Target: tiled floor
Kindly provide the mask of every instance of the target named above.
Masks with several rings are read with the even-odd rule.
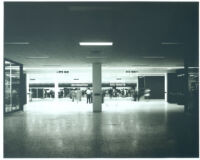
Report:
[[[92,104],[86,104],[85,99],[81,102],[72,102],[68,99],[52,100],[40,100],[32,102],[25,106],[25,111],[11,114],[4,118],[4,157],[55,157],[59,158],[66,157],[83,157],[87,158],[91,157],[95,158],[102,157],[116,158],[121,157],[190,157],[197,156],[197,148],[195,148],[197,140],[194,133],[197,129],[193,127],[189,117],[183,113],[183,106],[174,104],[169,104],[161,100],[152,100],[137,102],[132,101],[128,98],[118,98],[114,99],[105,99],[102,109],[103,113],[92,113]]]

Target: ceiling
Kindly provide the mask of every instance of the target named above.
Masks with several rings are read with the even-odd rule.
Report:
[[[175,67],[184,66],[184,57],[190,60],[192,66],[198,66],[198,2],[142,2],[86,2],[82,3],[78,2],[13,2],[4,2],[4,57],[14,60],[23,64],[26,69],[35,68],[45,69],[46,68],[90,67],[92,62],[99,61],[103,64],[103,67],[111,68],[120,67],[128,67],[132,68],[149,67],[153,70],[156,70],[150,67]],[[80,46],[78,42],[104,42],[106,41],[113,42],[113,46],[100,46],[98,47]],[[91,57],[100,57],[102,58],[91,59]]]

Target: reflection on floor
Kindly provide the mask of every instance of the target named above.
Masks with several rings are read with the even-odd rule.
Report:
[[[65,157],[107,157],[111,158],[124,157],[190,157],[197,156],[196,139],[194,132],[195,129],[191,125],[183,112],[183,106],[174,104],[169,104],[161,100],[151,100],[139,102],[132,101],[128,98],[116,98],[112,100],[106,99],[102,107],[103,113],[92,113],[92,104],[86,104],[85,99],[81,102],[72,102],[68,99],[50,100],[41,100],[32,102],[25,106],[25,111],[11,114],[4,118],[4,157],[52,157],[60,158]]]

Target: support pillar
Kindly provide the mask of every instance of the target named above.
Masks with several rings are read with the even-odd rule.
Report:
[[[136,89],[138,92],[139,94],[139,76],[137,74],[137,76]]]
[[[187,54],[191,52],[191,50],[186,46],[188,45],[184,45],[183,49],[184,57],[184,73],[183,71],[184,75],[184,111],[187,112],[189,111],[189,91],[188,76],[188,69],[190,63],[191,65],[191,58],[190,54]]]
[[[29,91],[29,85],[30,81],[29,83],[30,79],[29,74],[27,74],[26,77],[26,91],[27,95],[26,93],[27,99],[26,97],[27,101],[27,105],[30,101],[31,99],[31,91]]]
[[[165,73],[165,74],[164,78],[165,76],[164,83],[165,83],[164,87],[165,85],[164,90],[165,102],[166,102],[169,100],[167,99],[168,95],[168,80],[167,73]]]
[[[184,80],[184,96],[185,94],[184,98],[185,96],[184,110],[186,113],[189,109],[189,93],[188,78],[188,65],[186,62],[184,65],[184,75],[185,73]]]
[[[102,97],[101,82],[101,63],[93,63],[92,67],[93,77],[93,112],[101,112],[102,110]]]

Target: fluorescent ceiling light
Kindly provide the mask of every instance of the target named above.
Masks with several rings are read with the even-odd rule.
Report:
[[[10,62],[6,61],[5,60],[5,64],[12,64]]]
[[[27,59],[46,59],[50,57],[45,56],[47,57],[43,56],[45,57],[27,57]]]
[[[41,65],[44,66],[62,66],[58,64],[50,64],[48,65]]]
[[[93,56],[89,56],[85,58],[90,59],[104,59],[106,57],[101,57]]]
[[[112,46],[113,44],[113,42],[79,42],[79,45],[84,46]]]
[[[162,56],[145,56],[142,58],[149,59],[164,59],[166,57]]]
[[[3,44],[8,45],[27,45],[31,43],[27,42],[6,42]]]
[[[144,64],[138,64],[136,65],[132,65],[130,66],[139,67],[148,66],[150,65]]]

